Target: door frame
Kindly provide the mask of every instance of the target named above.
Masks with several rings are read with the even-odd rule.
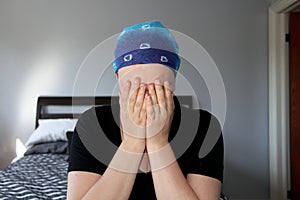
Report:
[[[269,18],[269,25],[268,29],[269,33],[269,164],[270,186],[270,199],[279,200],[287,199],[287,191],[290,190],[290,176],[289,135],[290,131],[289,130],[289,60],[288,45],[285,40],[285,35],[288,31],[289,19],[289,13],[293,11],[296,7],[300,5],[300,0],[278,0],[270,6],[268,14]]]

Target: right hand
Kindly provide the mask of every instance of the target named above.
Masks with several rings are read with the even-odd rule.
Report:
[[[145,149],[145,145],[146,141],[145,139],[146,135],[146,106],[144,101],[146,86],[140,83],[140,79],[135,77],[133,83],[128,80],[124,89],[119,95],[120,99],[119,104],[120,102],[120,112],[121,130],[121,134],[122,142],[121,146],[124,150],[137,153],[143,153]]]

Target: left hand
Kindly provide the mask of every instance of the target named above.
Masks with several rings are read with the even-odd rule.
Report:
[[[148,152],[152,152],[158,150],[162,148],[169,143],[168,138],[171,126],[175,105],[174,107],[173,94],[170,88],[170,84],[166,81],[162,85],[159,80],[155,80],[155,84],[150,84],[148,87],[148,92],[146,95],[146,108],[147,112],[146,133],[146,147]]]
[[[144,98],[146,86],[140,83],[140,79],[136,77],[132,84],[129,80],[125,88],[120,95],[120,113],[121,129],[121,133],[122,143],[120,147],[124,148],[128,151],[132,151],[136,153],[140,153],[144,152],[145,148],[146,124],[146,108],[144,102]]]

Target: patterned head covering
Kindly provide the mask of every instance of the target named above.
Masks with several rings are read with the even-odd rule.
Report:
[[[180,64],[180,59],[178,55],[178,47],[177,43],[171,34],[169,30],[162,25],[160,21],[149,21],[124,28],[121,34],[119,35],[114,53],[115,59],[113,63],[114,70],[115,74],[120,68],[136,64],[140,64],[157,63],[162,64],[176,71],[178,71]]]

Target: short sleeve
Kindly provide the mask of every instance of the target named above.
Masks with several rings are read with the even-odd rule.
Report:
[[[101,162],[101,160],[94,156],[96,152],[91,152],[89,151],[95,147],[100,146],[106,147],[103,143],[106,141],[100,139],[108,136],[110,137],[108,141],[118,143],[117,139],[118,128],[114,121],[111,111],[110,106],[99,106],[97,107],[93,107],[84,112],[79,118],[72,136],[70,149],[69,162],[68,172],[73,171],[83,171],[96,173],[101,175],[106,171],[107,165]],[[93,145],[91,149],[85,147],[87,141],[86,139],[85,144],[83,140],[88,138],[94,138],[92,140],[88,140],[88,144]],[[98,136],[102,134],[101,138],[94,136]],[[94,144],[90,142],[94,140]]]
[[[224,145],[222,132],[219,123],[215,117],[206,111],[201,111],[201,117],[198,129],[197,134],[189,149],[185,152],[184,156],[180,159],[179,164],[181,165],[185,175],[190,174],[199,174],[211,177],[219,180],[223,182],[224,156]]]
[[[200,174],[203,175],[218,179],[223,183],[223,138],[221,135],[220,137],[215,145],[212,149],[205,157],[201,158],[198,157],[200,156],[195,155],[190,159],[191,163],[189,167],[188,173]]]
[[[72,136],[72,140],[70,150],[68,172],[73,171],[83,171],[96,173],[102,175],[105,171],[107,167],[107,166],[102,163],[95,158],[85,147],[82,142],[76,130],[76,128]]]
[[[83,113],[82,113],[77,122],[71,142],[68,171],[84,171],[97,173],[101,175],[105,172],[107,166],[121,142],[120,130],[114,118],[111,107],[110,105],[103,105],[90,108]],[[87,147],[84,145],[86,144],[90,145]]]

